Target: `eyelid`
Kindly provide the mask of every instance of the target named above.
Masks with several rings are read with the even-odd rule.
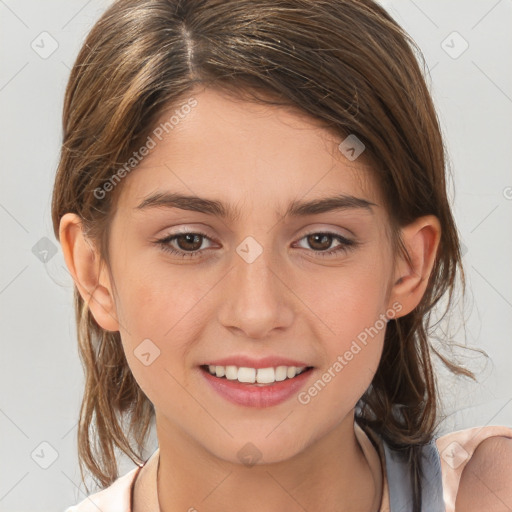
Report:
[[[312,234],[323,233],[335,235],[339,236],[346,239],[349,239],[349,236],[356,237],[356,236],[352,231],[347,228],[335,227],[322,227],[315,226],[302,234],[301,229],[298,233],[299,238],[303,238],[304,236],[308,236]],[[343,233],[344,230],[346,233]]]
[[[167,240],[173,240],[177,237],[189,234],[198,235],[210,241],[214,242],[219,243],[215,238],[209,235],[203,231],[199,229],[185,229],[186,228],[164,235],[165,236],[155,238],[152,242],[157,243],[161,243]]]

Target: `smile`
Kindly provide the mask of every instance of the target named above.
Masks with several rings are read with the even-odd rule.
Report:
[[[283,381],[287,379],[291,379],[302,373],[307,367],[284,366],[261,368],[239,367],[232,365],[227,366],[211,365],[205,366],[211,375],[229,380],[236,380],[241,383],[260,384],[270,384]]]
[[[313,374],[313,367],[290,367],[284,366],[260,368],[240,367],[230,365],[225,367],[217,365],[200,365],[200,371],[209,387],[225,400],[240,406],[264,408],[279,404],[296,395],[306,384]]]

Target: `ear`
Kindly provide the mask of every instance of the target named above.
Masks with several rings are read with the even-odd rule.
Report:
[[[438,218],[433,215],[428,215],[419,218],[401,230],[402,239],[411,259],[410,265],[402,254],[398,254],[398,260],[395,269],[393,284],[390,294],[389,305],[398,302],[402,307],[396,317],[404,316],[413,310],[420,302],[425,292],[436,257],[441,235],[441,228]]]
[[[61,219],[59,229],[59,237],[65,261],[81,296],[87,304],[97,323],[104,329],[110,331],[119,331],[119,325],[116,314],[111,285],[107,270],[102,262],[97,249],[86,236],[82,228],[82,222],[79,216],[73,213],[65,213]]]

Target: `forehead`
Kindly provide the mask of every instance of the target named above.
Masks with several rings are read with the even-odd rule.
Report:
[[[119,198],[119,206],[136,207],[150,194],[159,191],[171,191],[189,195],[216,197],[224,203],[238,204],[238,211],[251,207],[265,206],[284,211],[292,200],[310,199],[341,194],[363,197],[376,204],[382,203],[370,168],[363,156],[353,161],[348,160],[340,151],[338,147],[343,138],[322,126],[319,121],[294,108],[260,104],[236,98],[217,89],[203,89],[198,90],[163,112],[149,135],[151,150],[122,182],[123,191]]]

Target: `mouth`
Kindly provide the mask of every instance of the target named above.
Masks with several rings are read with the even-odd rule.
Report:
[[[313,369],[313,366],[281,366],[261,368],[241,367],[230,365],[225,366],[217,365],[207,365],[205,364],[200,366],[202,371],[222,381],[231,381],[253,387],[265,387],[274,386],[284,381],[290,381],[295,379],[299,376],[309,372]]]
[[[239,406],[258,408],[265,408],[283,403],[293,398],[313,377],[314,366],[269,366],[260,361],[252,364],[258,368],[248,366],[220,365],[203,364],[199,366],[199,370],[209,388],[228,401]]]

